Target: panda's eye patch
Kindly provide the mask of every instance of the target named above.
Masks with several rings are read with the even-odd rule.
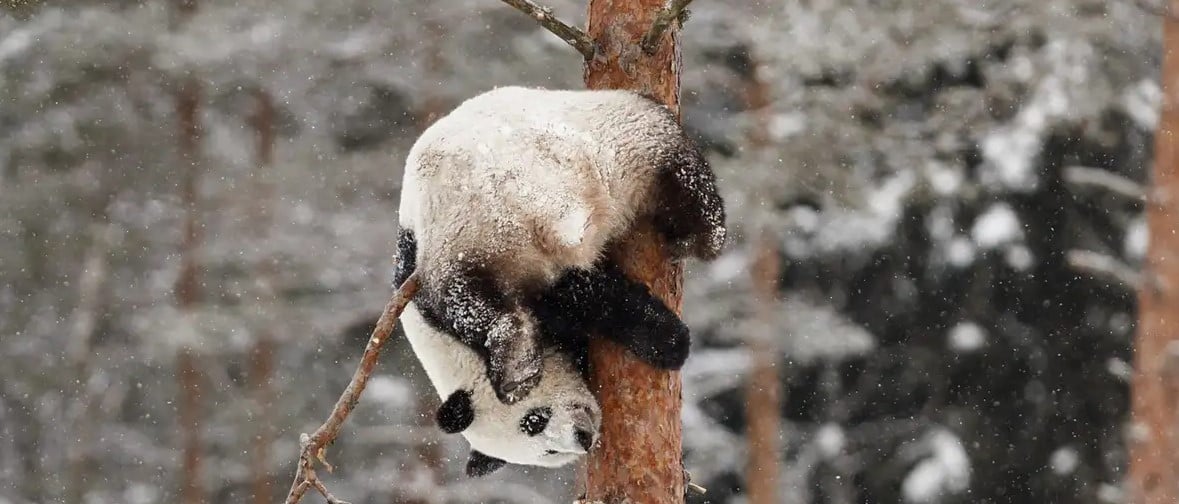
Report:
[[[530,436],[536,436],[545,430],[552,414],[552,409],[545,407],[531,409],[521,420],[520,425],[521,431]]]

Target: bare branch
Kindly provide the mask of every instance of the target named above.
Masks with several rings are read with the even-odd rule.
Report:
[[[539,5],[530,0],[501,0],[505,3],[519,10],[537,21],[541,26],[560,38],[578,51],[587,60],[593,59],[595,52],[595,47],[591,38],[582,30],[565,23],[554,16],[550,8]]]
[[[1102,278],[1112,282],[1128,291],[1132,292],[1139,287],[1141,280],[1141,274],[1133,268],[1117,258],[1091,251],[1079,250],[1071,250],[1066,253],[1066,261],[1072,269],[1089,274],[1096,278]]]
[[[327,420],[311,435],[304,434],[300,435],[300,454],[297,472],[284,504],[297,504],[310,487],[316,488],[330,504],[347,504],[330,494],[317,476],[314,467],[314,460],[318,460],[326,466],[330,473],[331,467],[324,459],[324,448],[337,437],[343,423],[356,405],[378,360],[380,351],[391,335],[396,321],[417,292],[419,287],[418,276],[416,272],[409,276],[393,294],[373,330],[360,362],[350,382],[338,400]]]
[[[684,472],[684,478],[686,490],[699,495],[704,495],[707,493],[707,489],[702,486],[692,482],[690,473],[685,469]]]
[[[654,53],[658,47],[658,43],[663,34],[673,21],[679,20],[684,11],[693,0],[671,0],[669,4],[661,11],[657,14],[648,31],[641,40],[641,46],[644,52],[649,55]]]
[[[328,491],[323,483],[317,479],[313,481],[313,485],[324,497],[327,503],[328,504],[350,504],[347,502],[337,498]]]
[[[1145,190],[1143,186],[1131,180],[1104,169],[1080,166],[1070,166],[1063,169],[1063,180],[1072,186],[1095,188],[1125,199],[1140,202],[1145,202]]]

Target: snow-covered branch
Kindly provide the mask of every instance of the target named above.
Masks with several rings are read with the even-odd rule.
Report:
[[[660,11],[656,16],[651,26],[641,41],[641,46],[645,53],[650,54],[654,53],[658,45],[659,40],[671,23],[681,18],[685,10],[692,0],[672,0],[662,11]]]
[[[1066,183],[1073,186],[1098,189],[1125,199],[1142,202],[1145,198],[1145,190],[1142,185],[1104,169],[1081,166],[1068,166],[1063,169],[1063,178]]]
[[[578,51],[587,60],[592,59],[595,54],[594,43],[585,32],[562,21],[554,16],[551,9],[537,4],[530,0],[503,0],[503,2],[519,10],[535,20],[543,27],[563,40]]]
[[[1089,274],[1096,278],[1103,278],[1131,292],[1135,291],[1139,286],[1141,279],[1140,273],[1133,268],[1117,258],[1091,251],[1081,250],[1071,250],[1066,253],[1066,261],[1072,269]]]

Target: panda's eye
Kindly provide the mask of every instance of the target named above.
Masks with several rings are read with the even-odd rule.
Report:
[[[536,436],[545,430],[552,414],[552,409],[547,408],[535,408],[531,410],[521,419],[520,426],[521,431],[530,436]]]

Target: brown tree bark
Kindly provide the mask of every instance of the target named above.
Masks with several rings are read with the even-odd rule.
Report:
[[[265,418],[274,400],[271,382],[274,367],[273,358],[275,346],[270,319],[259,323],[255,333],[255,340],[250,353],[250,379],[253,396],[254,436],[250,452],[251,482],[253,501],[257,504],[268,504],[273,502],[275,493],[270,466],[270,450],[274,437],[272,426]],[[263,89],[256,89],[254,95],[256,109],[249,120],[255,130],[256,158],[254,189],[250,198],[253,206],[253,224],[255,237],[267,237],[272,227],[273,184],[271,180],[275,137],[274,128],[274,108],[271,96]],[[257,296],[264,310],[271,307],[274,297],[273,286],[277,276],[269,257],[263,257],[256,271],[259,292]]]
[[[682,503],[684,498],[681,429],[681,383],[679,373],[657,370],[634,359],[623,347],[596,337],[590,348],[591,371],[590,382],[604,412],[600,443],[589,455],[586,498],[591,501],[621,502],[625,499],[646,504]],[[589,89],[628,89],[638,91],[661,101],[678,115],[680,59],[677,28],[674,23],[663,35],[653,54],[648,55],[640,47],[640,41],[663,6],[664,0],[589,0],[588,33],[597,45],[598,55],[586,62],[585,83]],[[682,310],[682,269],[670,262],[663,243],[647,224],[641,226],[613,253],[629,276],[644,283],[677,314]]]
[[[751,270],[753,290],[759,323],[755,326],[760,333],[750,335],[748,345],[753,364],[746,388],[746,405],[748,456],[746,471],[747,496],[750,504],[777,504],[780,467],[780,449],[782,388],[778,369],[780,350],[775,340],[774,323],[779,308],[778,281],[781,270],[779,253],[773,233],[762,229],[760,238],[754,248],[754,259]],[[759,72],[754,58],[750,56],[745,63],[749,65],[744,92],[747,109],[754,115],[754,123],[748,135],[749,148],[756,153],[769,145],[769,87]]]
[[[181,246],[181,266],[175,289],[176,302],[181,311],[189,312],[196,309],[201,295],[197,250],[200,246],[198,188],[200,164],[198,158],[199,144],[202,132],[199,120],[199,86],[194,79],[184,83],[177,96],[176,109],[180,127],[180,147],[182,175],[181,200],[186,212],[183,240]],[[176,364],[181,396],[179,403],[179,421],[183,437],[183,461],[181,498],[184,504],[199,504],[205,502],[205,495],[201,479],[201,459],[203,443],[201,437],[201,391],[202,373],[198,366],[195,351],[186,346],[177,352]]]
[[[1129,483],[1132,504],[1172,504],[1179,501],[1179,413],[1179,276],[1179,141],[1179,44],[1179,21],[1164,16],[1164,56],[1162,74],[1163,99],[1160,122],[1155,137],[1155,155],[1152,188],[1148,194],[1146,208],[1149,242],[1138,299],[1139,312],[1132,391],[1133,426],[1130,430],[1130,458]],[[1179,9],[1179,2],[1171,2],[1171,11]]]
[[[778,279],[781,267],[777,248],[768,233],[764,233],[755,248],[755,258],[752,269],[753,283],[760,324],[755,325],[759,334],[750,335],[748,346],[752,359],[752,367],[746,390],[746,403],[748,458],[746,470],[747,495],[749,504],[775,504],[779,503],[778,492],[782,394],[778,366],[780,352],[774,340],[774,321],[778,307]]]
[[[201,474],[203,443],[201,433],[201,415],[202,411],[201,390],[203,375],[198,365],[196,352],[189,348],[184,348],[178,352],[176,362],[177,376],[181,390],[181,396],[179,406],[179,421],[183,437],[183,452],[181,502],[185,504],[199,504],[205,502],[205,494]]]

